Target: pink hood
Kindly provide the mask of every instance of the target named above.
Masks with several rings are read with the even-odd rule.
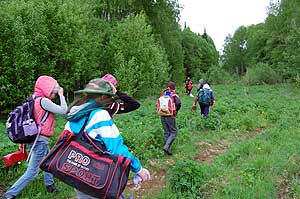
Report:
[[[54,88],[57,83],[57,81],[53,78],[49,76],[40,76],[37,80],[35,84],[34,90],[34,94],[35,96],[39,96],[43,97],[50,98],[51,92],[52,92]]]

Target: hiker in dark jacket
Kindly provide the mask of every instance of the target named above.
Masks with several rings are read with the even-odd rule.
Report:
[[[140,107],[140,103],[132,97],[127,95],[126,93],[121,92],[117,89],[118,85],[117,86],[118,82],[117,80],[113,75],[109,74],[106,74],[101,78],[108,82],[110,82],[113,86],[113,91],[117,98],[116,100],[118,100],[118,98],[121,102],[116,101],[109,105],[109,113],[111,116],[112,117],[116,114],[128,113],[137,109]]]
[[[168,155],[172,155],[170,148],[176,137],[178,132],[176,124],[176,116],[181,107],[181,102],[179,97],[176,93],[175,88],[175,84],[174,82],[170,82],[168,83],[168,87],[165,91],[164,89],[165,94],[166,92],[169,93],[175,104],[176,111],[170,116],[161,116],[161,121],[164,131],[164,143],[163,151]]]

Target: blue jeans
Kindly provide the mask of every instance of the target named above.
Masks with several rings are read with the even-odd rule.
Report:
[[[49,151],[48,143],[50,139],[44,136],[40,136],[33,149],[32,148],[32,153],[29,161],[27,169],[23,175],[13,184],[13,186],[6,191],[5,195],[8,195],[17,196],[23,189],[26,186],[38,175],[39,171],[39,167],[42,160],[48,153]],[[49,172],[44,172],[44,182],[46,186],[51,185],[54,183],[53,177],[52,174],[48,173]],[[32,144],[30,144],[30,149],[32,146]]]

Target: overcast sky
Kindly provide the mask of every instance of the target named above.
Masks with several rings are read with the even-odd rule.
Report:
[[[208,35],[211,36],[216,46],[217,50],[221,49],[224,43],[225,37],[229,34],[233,35],[236,29],[242,25],[247,26],[253,24],[257,24],[262,22],[266,19],[267,13],[267,8],[269,5],[270,0],[179,0],[179,4],[182,6],[180,23],[183,27],[184,21],[193,32],[203,34],[204,26]]]

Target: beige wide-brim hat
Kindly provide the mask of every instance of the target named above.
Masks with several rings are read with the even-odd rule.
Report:
[[[101,78],[98,78],[90,80],[88,84],[86,85],[84,89],[73,92],[77,94],[79,93],[84,94],[84,93],[89,94],[99,94],[99,95],[103,94],[113,96],[115,96],[114,92],[113,94],[113,89],[110,83],[106,81]]]

